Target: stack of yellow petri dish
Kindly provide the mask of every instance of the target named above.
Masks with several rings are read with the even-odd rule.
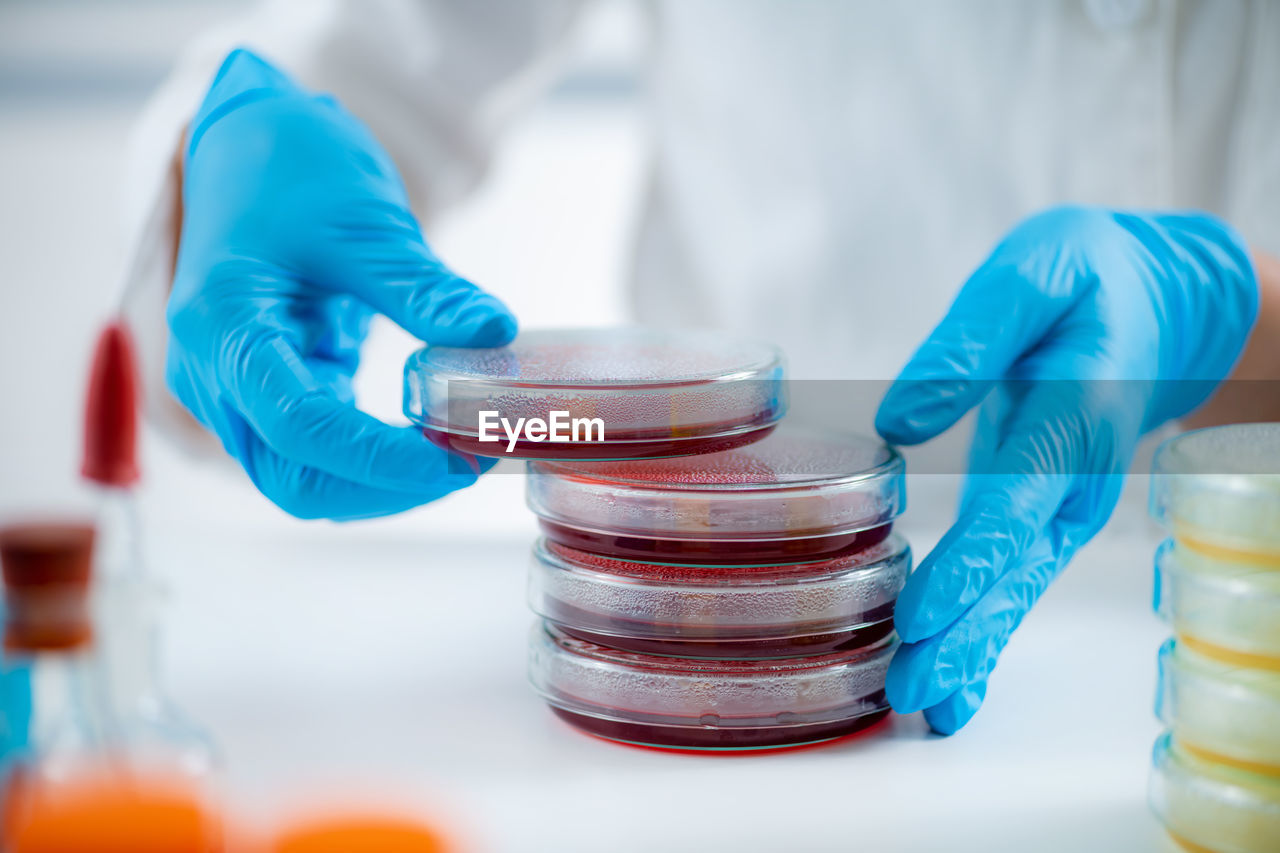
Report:
[[[1235,425],[1191,432],[1168,441],[1158,450],[1153,469],[1151,511],[1172,535],[1157,551],[1155,606],[1175,634],[1160,650],[1157,714],[1169,730],[1155,743],[1150,803],[1172,838],[1187,850],[1220,853],[1261,853],[1280,850],[1280,423]]]

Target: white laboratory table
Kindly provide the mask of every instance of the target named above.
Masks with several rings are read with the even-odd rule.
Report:
[[[165,660],[171,686],[184,705],[214,731],[227,758],[229,787],[240,808],[261,816],[348,791],[440,816],[480,848],[498,851],[858,850],[863,851],[1138,851],[1162,849],[1165,841],[1144,803],[1150,748],[1159,728],[1152,715],[1155,654],[1165,630],[1150,612],[1151,556],[1158,537],[1143,515],[1137,481],[1108,529],[1067,569],[1015,636],[991,682],[986,705],[970,725],[950,739],[929,735],[919,715],[895,719],[875,735],[792,752],[713,756],[668,753],[616,745],[580,734],[550,714],[525,682],[526,639],[532,620],[524,601],[525,558],[535,527],[520,501],[520,477],[497,475],[440,505],[390,521],[351,525],[303,523],[286,519],[232,479],[165,463],[143,502],[151,522],[150,555],[173,589],[165,626]],[[922,553],[942,532],[946,502],[919,500],[901,525]]]

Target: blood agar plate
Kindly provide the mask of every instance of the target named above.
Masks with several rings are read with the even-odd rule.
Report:
[[[1200,430],[1172,438],[1160,446],[1154,461],[1151,496],[1151,513],[1171,530],[1175,538],[1206,553],[1234,552],[1280,568],[1280,423],[1230,425]]]
[[[1280,570],[1267,568],[1251,561],[1211,557],[1172,540],[1166,540],[1158,550],[1156,558],[1157,579],[1155,602],[1158,611],[1184,643],[1240,664],[1280,670]]]
[[[507,347],[489,349],[428,347],[412,355],[405,367],[404,412],[434,440],[460,452],[493,457],[571,459],[629,459],[711,452],[751,442],[770,429],[784,414],[782,355],[771,345],[709,332],[669,331],[641,328],[541,330],[524,333]],[[544,426],[536,431],[518,430],[521,420],[540,419]],[[553,413],[561,413],[557,441],[551,434]],[[504,421],[518,435],[512,450]],[[497,441],[481,441],[482,418],[486,434]]]
[[[897,640],[892,636],[857,651],[769,661],[709,660],[640,654],[618,650],[573,638],[547,625],[536,626],[531,642],[530,677],[535,688],[558,715],[587,732],[623,742],[683,749],[758,749],[818,742],[855,732],[888,715],[888,706],[884,693],[885,675]]]
[[[693,657],[750,659],[822,654],[868,645],[891,634],[894,604],[910,568],[910,550],[900,537],[894,536],[856,555],[814,562],[769,566],[701,566],[646,564],[603,557],[542,540],[534,546],[528,593],[532,609],[568,635],[630,651]]]
[[[1157,696],[1157,714],[1184,748],[1221,763],[1280,776],[1280,665],[1274,670],[1245,667],[1213,659],[1171,639],[1162,647],[1159,657],[1160,684]]]
[[[563,545],[629,560],[728,563],[789,562],[852,553],[885,540],[892,522],[905,506],[904,465],[900,454],[882,442],[848,434],[812,431],[784,426],[760,441],[737,449],[678,460],[649,460],[597,463],[531,462],[526,499],[549,539]]]
[[[1280,779],[1238,769],[1198,758],[1166,733],[1158,739],[1153,751],[1153,767],[1149,795],[1151,807],[1172,838],[1188,850],[1221,853],[1274,853],[1280,849]]]

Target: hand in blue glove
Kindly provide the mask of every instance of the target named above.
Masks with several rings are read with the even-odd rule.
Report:
[[[516,321],[502,303],[446,269],[425,244],[394,165],[365,127],[330,98],[309,94],[258,57],[240,49],[227,57],[192,123],[184,156],[184,217],[177,267],[169,307],[168,385],[177,397],[219,439],[264,495],[294,516],[351,519],[394,513],[430,501],[476,479],[415,429],[392,427],[356,409],[351,381],[372,313],[379,311],[428,344],[497,347],[515,336]]]
[[[888,391],[876,417],[877,430],[892,443],[915,444],[937,436],[984,399],[957,521],[909,579],[897,605],[895,623],[904,643],[890,666],[887,687],[890,703],[901,714],[922,710],[933,729],[949,735],[967,723],[984,700],[989,676],[1011,633],[1073,554],[1102,527],[1115,505],[1136,445],[1142,434],[1197,407],[1229,372],[1242,350],[1258,311],[1258,285],[1241,238],[1217,218],[1195,213],[1152,214],[1069,207],[1034,215],[1010,233],[963,287],[950,310]]]

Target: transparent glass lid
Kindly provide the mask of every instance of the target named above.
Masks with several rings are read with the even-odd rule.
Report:
[[[1154,461],[1150,503],[1152,515],[1172,530],[1177,538],[1203,550],[1223,549],[1245,552],[1280,565],[1280,423],[1230,425],[1195,431],[1169,439],[1158,450]]]
[[[1156,609],[1185,643],[1205,650],[1222,659],[1233,657],[1238,662],[1260,667],[1280,669],[1280,571],[1249,560],[1235,560],[1210,556],[1170,539],[1161,544],[1156,556]]]
[[[528,505],[541,519],[575,528],[666,539],[720,539],[725,540],[794,538],[873,529],[891,522],[905,507],[904,463],[897,451],[878,440],[847,433],[814,431],[783,425],[762,440],[736,449],[681,459],[591,463],[531,462],[527,490]]]
[[[784,413],[782,353],[771,345],[718,333],[626,327],[610,329],[542,330],[527,331],[506,347],[490,349],[428,347],[412,355],[405,367],[404,413],[415,423],[458,440],[498,434],[502,440],[477,448],[486,455],[531,458],[598,458],[613,458],[623,452],[613,445],[644,445],[654,442],[677,442],[662,453],[634,452],[639,457],[701,451],[690,442],[753,432],[773,425]],[[503,422],[510,427],[535,420],[550,424],[558,411],[565,441],[526,432],[520,445],[509,449]]]
[[[535,612],[562,625],[618,637],[714,641],[803,636],[852,631],[873,624],[887,624],[910,567],[911,553],[904,540],[895,536],[856,555],[821,561],[770,567],[686,566],[644,564],[598,556],[541,539],[534,547],[529,584],[530,603]]]
[[[1159,685],[1157,695],[1157,716],[1168,726],[1185,749],[1218,762],[1249,770],[1280,776],[1280,668],[1270,670],[1238,665],[1201,654],[1186,644],[1171,639],[1162,647],[1159,657]]]
[[[1273,853],[1280,848],[1280,779],[1239,769],[1197,757],[1168,734],[1158,738],[1153,751],[1149,798],[1152,809],[1173,838],[1188,848],[1233,853]]]
[[[842,720],[883,709],[885,675],[897,641],[893,636],[860,650],[781,660],[709,660],[662,656],[623,651],[573,638],[547,625],[537,625],[531,638],[530,677],[536,689],[550,704],[589,715],[670,725],[733,726],[791,725]]]

